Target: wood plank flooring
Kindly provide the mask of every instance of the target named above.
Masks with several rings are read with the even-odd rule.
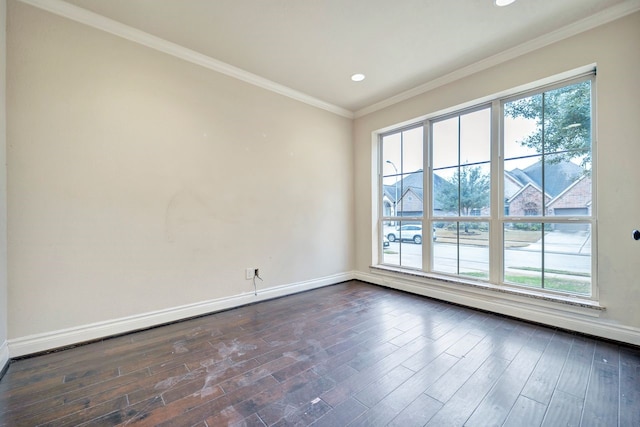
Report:
[[[598,340],[354,281],[44,355],[12,362],[0,385],[0,426],[140,425],[145,426],[365,426],[567,426],[640,426],[640,348]]]

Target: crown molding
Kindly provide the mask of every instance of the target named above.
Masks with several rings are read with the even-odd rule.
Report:
[[[605,24],[616,20],[640,10],[640,0],[628,0],[584,19],[502,52],[440,77],[359,110],[354,113],[354,118],[359,118],[422,94],[437,88],[482,71],[560,41]]]
[[[467,66],[354,112],[319,99],[264,78],[208,56],[84,9],[60,0],[17,0],[24,3],[109,33],[234,78],[270,91],[350,119],[359,118],[422,94],[455,81],[495,66],[554,43],[616,20],[640,10],[640,0],[628,0],[577,22]]]
[[[275,82],[182,46],[134,28],[98,14],[60,0],[18,0],[24,3],[89,26],[181,59],[256,86],[347,118],[353,119],[354,115],[352,111],[339,107]]]

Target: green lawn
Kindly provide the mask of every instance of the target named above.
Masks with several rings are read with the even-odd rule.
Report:
[[[586,281],[557,277],[546,277],[544,281],[544,288],[550,290],[586,295],[590,294],[591,286],[590,281]],[[541,284],[541,277],[519,275],[511,274],[507,274],[504,281],[536,288],[540,288]]]
[[[570,278],[551,276],[544,279],[544,289],[563,292],[585,295],[589,294],[591,289],[591,285],[590,281],[572,279]],[[541,277],[529,275],[520,275],[511,273],[505,275],[505,282],[541,289]],[[481,278],[486,279],[487,277],[486,273],[478,272],[461,273],[462,276]],[[578,274],[571,273],[577,276]]]

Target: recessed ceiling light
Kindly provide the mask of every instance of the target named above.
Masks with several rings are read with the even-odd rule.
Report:
[[[515,0],[495,0],[495,5],[500,7],[507,6],[515,2]]]
[[[351,80],[355,82],[359,82],[364,80],[365,79],[365,75],[360,73],[356,73],[351,76]]]

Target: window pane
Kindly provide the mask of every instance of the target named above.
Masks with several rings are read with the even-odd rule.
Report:
[[[383,215],[388,216],[397,216],[400,209],[399,197],[402,193],[400,177],[398,176],[383,177]]]
[[[392,202],[385,200],[383,203],[383,209],[382,213],[383,217],[389,217],[393,215],[394,210]]]
[[[488,279],[489,275],[489,224],[486,222],[468,222],[460,224],[459,259],[459,275],[473,278]]]
[[[420,222],[404,221],[393,227],[390,222],[383,223],[383,231],[390,244],[385,248],[383,246],[383,262],[388,264],[397,265],[420,269],[422,266],[422,226]]]
[[[460,167],[459,180],[460,193],[459,200],[459,211],[462,216],[490,216],[490,164],[482,164],[480,165]]]
[[[433,201],[432,203],[434,216],[457,216],[459,213],[459,188],[457,183],[459,179],[459,168],[457,167],[442,169],[435,171],[432,178],[433,182]]]
[[[544,170],[545,180],[545,188],[551,199],[548,203],[545,214],[549,216],[589,216],[591,213],[592,187],[590,175],[590,167],[586,168],[579,165],[582,159],[572,159],[575,161],[565,161],[566,154],[552,155],[545,156],[545,166]]]
[[[420,223],[412,222],[401,222],[401,225],[399,229],[399,239],[402,241],[410,241],[417,244],[422,244],[422,226]]]
[[[511,223],[505,225],[504,231],[505,247],[504,253],[505,261],[504,277],[506,282],[543,289],[576,294],[587,295],[591,294],[591,229],[588,223],[573,224],[529,223]],[[563,226],[572,226],[568,232]],[[580,231],[573,227],[581,227]]]
[[[532,158],[504,161],[504,178],[503,195],[505,202],[505,214],[515,217],[530,216],[542,216],[544,211],[542,187],[542,156],[530,157]],[[551,201],[548,197],[546,201]]]
[[[548,231],[544,235],[544,288],[557,291],[587,295],[591,293],[591,227],[588,223],[573,224],[548,224]]]
[[[398,209],[398,216],[408,216],[421,217],[423,214],[423,172],[420,171],[409,174],[403,175],[401,180],[398,185],[400,189],[399,196],[400,197]]]
[[[489,277],[489,224],[485,222],[437,222],[435,226],[435,234],[433,238],[433,271],[450,274],[454,274],[468,277],[485,279]]]
[[[382,154],[383,158],[382,164],[384,177],[401,174],[401,161],[402,157],[401,146],[401,133],[395,133],[395,134],[384,136],[382,140]]]
[[[481,110],[460,116],[460,164],[472,164],[490,161],[491,127],[491,108]]]
[[[504,197],[506,203],[505,212],[512,216],[587,216],[591,214],[591,82],[587,81],[558,88],[544,93],[506,103],[504,113],[505,174]],[[531,187],[527,188],[528,183],[538,189],[539,194]],[[515,159],[524,155],[531,155],[525,158]]]
[[[433,245],[432,270],[435,272],[454,274],[458,274],[458,222],[442,222],[435,225],[437,230],[436,235],[436,239]]]
[[[382,263],[387,264],[395,265],[399,265],[399,247],[394,236],[394,242],[391,242],[389,238],[396,233],[396,227],[394,222],[388,221],[384,221],[382,227],[382,235],[381,239],[382,243]]]
[[[589,80],[501,103],[502,129],[498,132],[491,129],[493,113],[485,104],[477,111],[465,110],[444,120],[430,121],[430,159],[426,158],[423,125],[382,137],[382,217],[381,222],[384,236],[380,240],[384,264],[422,269],[423,238],[427,239],[431,271],[486,280],[490,277],[490,252],[493,267],[503,268],[501,281],[496,283],[590,296],[592,286],[591,229],[592,220],[591,84]],[[503,201],[506,220],[491,217],[491,188],[502,188],[502,194],[494,199]],[[490,249],[489,228],[493,222],[502,229],[504,246],[496,252]],[[502,164],[495,167],[504,171],[503,176],[491,176],[491,153],[494,148],[502,153]],[[432,211],[424,215],[424,197],[431,197]],[[422,223],[430,225],[425,236],[421,227]],[[431,170],[431,176],[426,178],[422,170]],[[431,188],[423,188],[425,177]]]
[[[504,108],[504,159],[512,159],[542,153],[542,94],[532,96],[505,103]]]
[[[416,128],[405,131],[402,134],[402,171],[404,174],[423,170],[423,127],[421,126]],[[420,182],[420,186],[422,189],[422,183]]]
[[[383,157],[382,161],[383,175],[383,203],[387,204],[392,216],[423,216],[423,177],[422,166],[424,161],[423,156],[423,126],[415,128],[382,137],[382,147]]]
[[[458,165],[459,157],[459,131],[458,127],[459,121],[457,116],[453,118],[433,123],[432,128],[432,146],[433,168],[436,169]]]
[[[433,187],[433,216],[488,216],[490,212],[490,179],[491,113],[490,107],[480,110],[437,122],[433,123]]]
[[[544,127],[543,131],[544,149],[546,153],[573,152],[578,151],[584,153],[591,151],[591,82],[587,80],[583,82],[545,92],[543,96],[544,116]]]
[[[504,282],[533,287],[542,288],[542,223],[504,223]]]

